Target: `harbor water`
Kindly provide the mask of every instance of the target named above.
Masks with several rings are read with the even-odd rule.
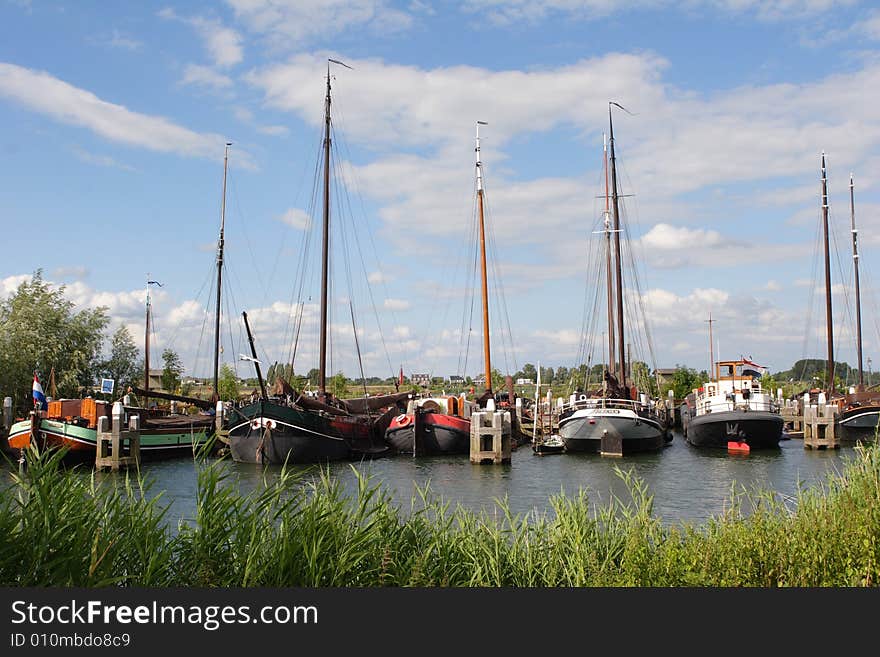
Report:
[[[653,515],[667,525],[682,523],[701,524],[727,509],[734,494],[756,490],[772,490],[793,509],[799,489],[823,484],[829,475],[841,471],[847,461],[855,456],[853,447],[825,450],[806,449],[799,438],[782,440],[778,449],[741,455],[722,450],[694,448],[677,432],[673,441],[659,452],[615,458],[591,454],[536,455],[528,444],[513,451],[510,464],[471,464],[467,455],[416,458],[401,455],[358,462],[335,462],[322,466],[352,495],[357,491],[356,470],[387,491],[405,513],[418,496],[416,488],[428,487],[429,498],[492,514],[501,512],[496,501],[505,499],[513,514],[537,513],[552,516],[551,497],[563,493],[571,497],[583,490],[593,505],[606,506],[613,495],[625,502],[630,499],[629,488],[617,470],[626,471],[643,481],[653,500]],[[196,502],[198,466],[190,457],[143,463],[141,472],[151,484],[151,495],[163,491],[163,502],[169,506],[167,518],[170,523],[193,518]],[[229,476],[227,480],[245,495],[278,475],[281,466],[265,466],[232,462],[228,457],[218,464]],[[306,481],[319,475],[319,466],[296,465],[291,467],[302,472]],[[105,472],[96,474],[100,478],[124,482],[125,472]]]

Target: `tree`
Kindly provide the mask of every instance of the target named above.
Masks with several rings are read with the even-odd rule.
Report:
[[[331,378],[330,385],[331,391],[334,396],[338,398],[346,398],[348,391],[348,382],[344,374],[340,371]]]
[[[667,390],[672,388],[675,400],[682,400],[703,382],[708,379],[702,377],[695,369],[684,366],[678,365],[672,377],[671,384]]]
[[[120,325],[111,338],[111,352],[109,358],[102,363],[101,370],[102,375],[115,381],[115,390],[121,393],[138,380],[139,372],[139,351],[126,325]]]
[[[13,294],[0,304],[0,390],[12,397],[15,412],[20,413],[32,408],[31,388],[34,371],[38,371],[44,385],[51,369],[54,368],[58,394],[63,397],[79,397],[86,388],[91,388],[100,370],[104,332],[109,322],[105,306],[74,312],[74,304],[65,298],[65,286],[53,288],[42,279],[42,269],[37,269],[29,280],[22,282]]]
[[[239,395],[239,389],[238,378],[234,369],[228,363],[224,363],[221,367],[218,377],[219,398],[224,401],[234,401],[238,399]]]
[[[184,370],[180,356],[170,348],[166,348],[162,354],[162,358],[164,365],[161,377],[162,388],[169,393],[174,393],[180,386],[181,375]]]
[[[573,373],[569,371],[568,367],[561,366],[556,369],[554,377],[556,382],[560,384],[568,384],[571,377]]]
[[[646,393],[650,397],[656,396],[659,392],[656,381],[651,375],[648,365],[642,361],[634,361],[631,365],[631,383],[634,383],[641,391]]]
[[[530,363],[526,363],[523,367],[521,373],[523,378],[529,379],[536,383],[537,380],[537,371],[535,366]]]

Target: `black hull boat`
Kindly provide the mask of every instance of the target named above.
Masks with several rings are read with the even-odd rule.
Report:
[[[734,410],[711,413],[692,418],[686,413],[682,416],[683,432],[688,443],[697,447],[728,447],[728,443],[746,443],[750,449],[778,448],[782,435],[784,421],[778,413],[755,411]]]
[[[438,412],[427,412],[415,411],[402,414],[392,419],[385,433],[385,440],[396,453],[424,456],[452,454],[470,454],[470,419]]]
[[[612,455],[622,455],[661,450],[672,438],[663,421],[645,413],[641,413],[634,408],[588,408],[576,410],[567,417],[560,419],[559,434],[564,444],[566,452],[594,453]]]
[[[880,421],[880,406],[876,405],[858,406],[847,409],[840,414],[837,421],[837,428],[840,441],[847,444],[854,444],[858,442],[867,443],[873,443],[877,441],[878,425]]]
[[[230,422],[228,438],[231,453],[234,460],[239,462],[272,464],[295,463],[310,463],[348,459],[351,454],[351,445],[356,434],[366,435],[368,427],[359,428],[355,423],[334,421],[305,411],[262,400],[254,404],[235,410]]]
[[[228,440],[231,456],[237,462],[272,464],[297,463],[312,463],[388,456],[391,451],[384,439],[385,430],[394,415],[400,411],[398,405],[406,396],[406,392],[360,400],[338,400],[338,404],[347,410],[293,393],[286,382],[279,380],[279,389],[289,394],[275,399],[262,399],[241,408],[231,410],[228,417]],[[297,402],[285,401],[289,397]]]

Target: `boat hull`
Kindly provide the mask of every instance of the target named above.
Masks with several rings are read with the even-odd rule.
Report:
[[[784,421],[779,413],[749,410],[751,411],[736,410],[715,412],[686,418],[684,429],[686,441],[697,447],[728,447],[729,442],[747,443],[750,449],[760,449],[777,448],[782,437]]]
[[[344,460],[366,456],[385,455],[388,451],[381,438],[376,439],[374,430],[364,417],[332,416],[319,412],[289,406],[271,401],[259,401],[235,411],[229,423],[228,441],[233,459],[238,462],[272,464],[297,463],[313,463]]]
[[[207,426],[203,423],[193,422],[189,426],[165,427],[154,429],[141,429],[140,434],[140,458],[147,460],[175,457],[191,454],[207,443],[213,434],[213,425]],[[73,423],[43,418],[39,421],[39,448],[67,448],[70,459],[87,460],[95,458],[97,447],[97,430]],[[15,423],[11,426],[7,441],[10,449],[17,450],[27,448],[31,442],[31,420],[23,420]]]
[[[413,454],[416,443],[416,428],[418,424],[420,435],[415,455],[423,456],[451,454],[470,454],[470,420],[459,416],[430,413],[420,414],[417,420],[413,413],[396,416],[385,431],[385,441],[398,453]]]
[[[622,455],[660,450],[670,441],[669,432],[660,420],[621,409],[588,409],[578,411],[560,421],[558,432],[564,443],[566,452],[574,452]]]
[[[874,443],[877,439],[878,422],[880,422],[880,406],[872,405],[848,409],[841,414],[836,422],[838,431],[840,443],[854,444],[859,441],[865,443]]]

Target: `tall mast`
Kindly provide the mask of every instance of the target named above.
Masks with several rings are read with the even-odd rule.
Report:
[[[621,386],[626,386],[626,366],[624,340],[623,293],[620,236],[620,226],[618,188],[616,170],[616,164],[611,106],[617,104],[612,102],[609,106],[609,127],[612,197],[612,204],[614,224],[615,266],[616,270],[615,277],[617,316],[617,337],[619,382]]]
[[[859,276],[859,259],[857,237],[857,230],[855,224],[854,201],[854,187],[853,176],[851,172],[849,188],[850,192],[851,225],[855,292],[856,318],[857,353],[858,375],[858,391],[864,390],[862,341]]]
[[[330,62],[352,68],[338,60],[328,58],[326,85],[325,112],[325,136],[323,144],[324,151],[323,210],[322,255],[320,348],[319,377],[318,381],[319,397],[322,401],[326,398],[326,367],[327,345],[328,295],[328,284],[330,225],[330,193],[329,184],[330,180],[331,122],[331,103]]]
[[[145,329],[145,345],[144,349],[145,353],[144,364],[144,382],[145,398],[149,392],[150,383],[149,378],[149,372],[150,354],[149,350],[150,316],[150,283],[148,280],[146,290],[146,306]]]
[[[833,338],[830,263],[829,232],[827,185],[825,154],[823,150],[821,158],[822,212],[825,274],[826,316],[827,354],[826,390],[829,394],[833,392],[834,382]]]
[[[614,372],[615,366],[614,312],[613,308],[614,300],[612,278],[611,235],[611,217],[609,208],[608,169],[607,136],[603,134],[603,164],[605,183],[605,202],[604,219],[606,258],[606,283],[608,335],[608,372]]]
[[[325,136],[323,144],[324,152],[323,212],[322,257],[321,297],[320,306],[320,354],[318,380],[319,397],[322,401],[326,395],[326,361],[328,301],[328,272],[330,204],[329,185],[331,136],[330,138],[330,113],[331,99],[330,70],[328,61],[325,107]]]
[[[488,125],[483,121],[477,121],[476,132],[476,175],[479,215],[479,230],[482,284],[482,299],[483,333],[485,368],[485,386],[486,392],[492,393],[489,329],[487,264],[485,240],[484,213],[484,203],[480,151],[479,125]]]
[[[219,367],[220,333],[222,274],[224,243],[225,218],[228,153],[231,143],[227,142],[225,146],[221,210],[221,219],[218,243],[217,268],[217,277],[215,323],[213,377],[214,402],[219,401]]]
[[[710,358],[710,362],[709,375],[711,380],[713,376],[718,376],[714,373],[716,368],[715,367],[713,347],[712,322],[716,321],[711,318],[711,311],[709,314],[709,319],[707,320],[709,327],[709,336]]]
[[[149,280],[149,272],[146,289],[146,307],[145,330],[145,347],[144,370],[145,377],[144,386],[144,396],[148,398],[150,387],[149,377],[150,363],[150,342],[151,320],[151,308],[150,285],[157,285],[161,287],[161,283],[154,280]]]

